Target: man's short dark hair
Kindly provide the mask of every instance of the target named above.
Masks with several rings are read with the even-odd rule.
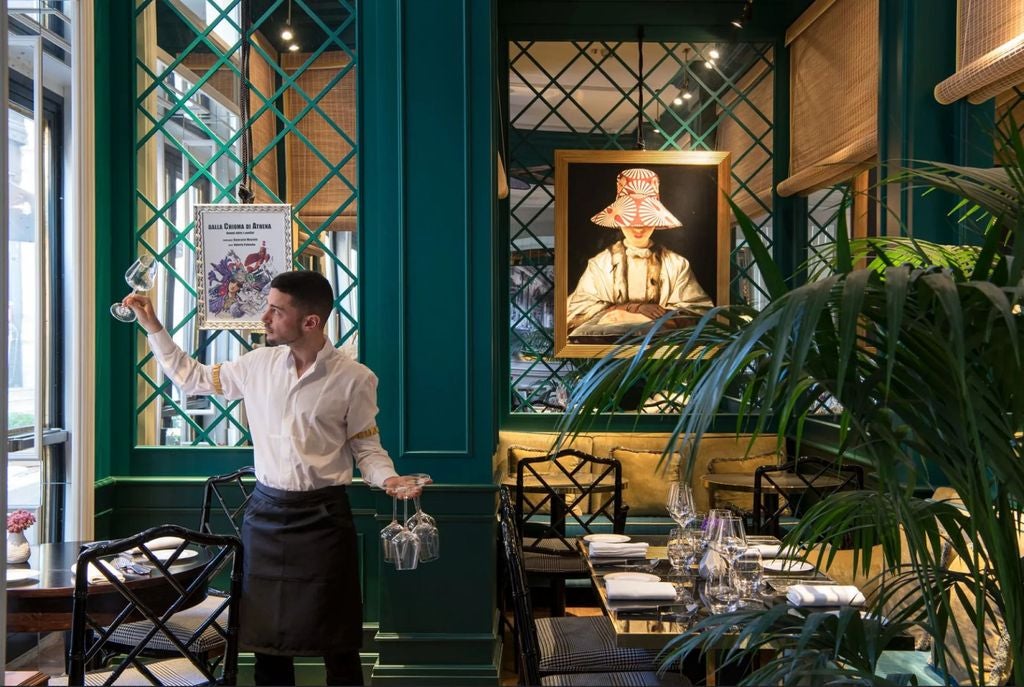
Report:
[[[317,272],[305,270],[280,273],[273,278],[270,287],[290,296],[297,307],[306,312],[316,314],[321,317],[321,322],[325,325],[333,309],[334,294],[331,285],[325,277]]]

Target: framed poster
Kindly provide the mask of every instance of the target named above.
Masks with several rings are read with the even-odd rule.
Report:
[[[727,304],[729,291],[729,154],[724,152],[677,152],[557,150],[555,156],[555,350],[558,357],[595,357],[608,353],[623,336],[643,331],[643,325],[675,311],[663,328],[682,326],[708,307]]]
[[[277,273],[291,269],[292,255],[291,206],[286,204],[197,204],[194,209],[197,264],[197,295],[198,325],[200,329],[263,330],[261,317],[266,307],[271,281]]]

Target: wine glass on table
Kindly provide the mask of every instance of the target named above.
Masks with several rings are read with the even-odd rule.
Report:
[[[716,547],[721,554],[725,556],[730,565],[736,560],[737,556],[747,548],[747,544],[742,519],[734,515],[728,515],[719,519],[715,536]]]
[[[125,280],[132,289],[133,294],[151,290],[155,283],[156,263],[152,255],[142,253],[125,273]],[[127,323],[134,322],[137,318],[133,310],[120,302],[116,302],[110,308],[110,312],[115,319]]]
[[[694,516],[695,510],[693,495],[690,485],[680,481],[674,481],[670,483],[667,507],[671,517],[675,520],[680,527],[685,527]]]

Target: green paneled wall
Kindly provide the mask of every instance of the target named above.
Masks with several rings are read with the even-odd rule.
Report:
[[[497,435],[494,407],[495,245],[492,229],[495,210],[493,81],[494,9],[490,0],[449,0],[427,3],[396,0],[361,1],[359,15],[360,170],[361,347],[363,360],[379,375],[382,439],[402,472],[429,472],[437,483],[423,499],[424,508],[438,519],[442,535],[442,558],[413,572],[398,572],[380,562],[378,533],[391,517],[391,500],[359,483],[350,490],[362,547],[366,639],[364,661],[372,662],[375,683],[496,684],[501,647],[495,608],[495,496],[490,463]],[[120,271],[134,252],[133,97],[132,42],[114,37],[131,36],[134,0],[111,0],[96,7],[98,301],[97,306],[97,443],[96,536],[118,536],[161,522],[196,524],[204,477],[252,463],[249,449],[136,448],[134,442],[132,347],[146,344],[135,328],[112,321],[106,310],[125,288]],[[299,671],[303,681],[323,680],[316,668]]]

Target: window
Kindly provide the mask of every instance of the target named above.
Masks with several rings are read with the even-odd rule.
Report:
[[[65,104],[70,90],[70,45],[64,40],[68,19],[63,12],[64,2],[12,3],[9,14],[10,42],[8,122],[9,259],[5,274],[8,281],[7,387],[9,414],[7,431],[8,461],[8,509],[22,508],[35,513],[38,524],[25,532],[32,542],[62,540],[67,481],[65,420],[67,413],[65,387],[65,329],[67,312],[64,300],[63,266],[65,237]]]

